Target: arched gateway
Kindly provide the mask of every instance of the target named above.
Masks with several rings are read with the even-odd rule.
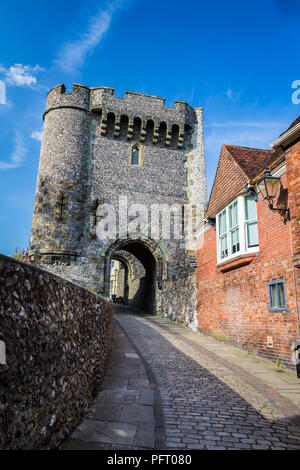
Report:
[[[111,265],[112,260],[117,260],[124,271],[123,296],[128,303],[139,305],[154,313],[168,316],[190,326],[195,326],[195,265],[195,246],[191,243],[191,226],[196,222],[195,213],[202,214],[206,201],[206,189],[202,118],[202,108],[193,108],[184,102],[176,101],[174,107],[166,106],[163,98],[127,91],[124,98],[115,97],[113,88],[102,87],[92,88],[75,84],[72,93],[66,93],[63,85],[56,86],[48,93],[46,110],[44,114],[44,126],[30,244],[30,255],[33,262],[48,270],[108,297]],[[99,228],[108,215],[115,224],[104,233]]]
[[[128,238],[124,240],[119,239],[105,246],[102,252],[105,256],[105,277],[104,275],[105,294],[108,296],[110,288],[111,268],[111,260],[118,260],[123,263],[125,272],[124,281],[121,279],[124,283],[124,292],[123,296],[126,303],[138,306],[149,312],[153,313],[157,313],[157,305],[160,305],[160,294],[162,286],[162,281],[167,278],[167,267],[168,257],[166,251],[163,252],[159,243],[155,243],[153,240],[141,238]],[[137,264],[142,265],[142,273],[138,269]]]

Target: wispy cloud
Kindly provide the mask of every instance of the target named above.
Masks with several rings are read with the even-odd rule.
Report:
[[[246,127],[267,128],[273,129],[282,126],[284,127],[285,123],[277,121],[278,122],[270,121],[243,121],[245,122],[239,121],[226,121],[222,122],[215,122],[207,124],[206,127],[213,128],[229,128]]]
[[[249,127],[249,129],[237,129],[231,132],[215,132],[207,133],[205,139],[205,143],[206,151],[215,154],[215,158],[218,158],[221,148],[222,144],[239,145],[248,147],[261,148],[268,148],[268,146],[272,141],[271,132],[261,132],[251,131]]]
[[[30,136],[31,138],[41,142],[42,140],[42,130],[40,131],[33,131]]]
[[[21,134],[17,131],[15,131],[14,144],[14,148],[10,156],[9,157],[9,162],[1,161],[0,162],[0,170],[6,170],[16,168],[21,166],[26,156],[27,152],[27,150],[24,144]]]
[[[40,72],[44,70],[43,68],[38,65],[33,67],[28,65],[19,64],[15,64],[7,68],[3,67],[0,63],[0,73],[4,75],[5,82],[10,86],[29,87],[34,88],[37,84],[37,80],[36,75]]]
[[[236,92],[230,87],[228,87],[226,92],[227,96],[231,101],[236,102],[239,100],[244,90],[243,90]]]
[[[59,50],[56,59],[54,60],[54,64],[64,71],[71,73],[79,69],[83,64],[88,54],[93,51],[96,46],[98,46],[102,39],[103,39],[111,24],[112,17],[115,11],[121,7],[122,1],[116,1],[111,3],[105,9],[101,9],[94,15],[90,18],[89,25],[86,31],[82,32],[77,39],[70,41],[64,43]]]

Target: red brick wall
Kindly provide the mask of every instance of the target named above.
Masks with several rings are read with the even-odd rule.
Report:
[[[300,139],[285,151],[286,164],[288,179],[287,183],[289,198],[289,204],[291,220],[290,223],[292,238],[292,258],[294,266],[295,281],[298,301],[298,315],[300,315],[300,241]]]
[[[267,203],[263,202],[260,196],[257,205],[260,251],[250,264],[224,273],[217,268],[216,232],[211,228],[198,240],[198,261],[197,274],[198,292],[197,296],[198,324],[200,331],[218,336],[242,347],[253,351],[274,361],[278,358],[288,366],[292,366],[291,359],[291,347],[293,342],[297,337],[297,326],[292,261],[291,257],[290,224],[284,224],[279,214],[268,209]],[[269,298],[267,282],[282,278],[286,281],[287,311],[269,311]],[[273,348],[267,347],[267,336],[273,337]],[[285,188],[287,184],[286,174],[280,176]]]
[[[297,142],[285,152],[287,172],[288,176],[288,181],[289,203],[291,214],[291,228],[293,236],[293,256],[294,264],[300,266],[300,195],[300,141]]]

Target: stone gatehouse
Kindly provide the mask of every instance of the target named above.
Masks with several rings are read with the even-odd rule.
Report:
[[[183,324],[196,328],[196,252],[193,246],[185,243],[190,235],[186,225],[196,222],[196,214],[204,212],[206,200],[206,184],[202,116],[202,108],[194,108],[181,101],[175,101],[175,107],[166,106],[164,98],[126,91],[124,98],[116,97],[113,88],[101,87],[92,88],[74,83],[72,92],[67,94],[64,85],[55,86],[48,94],[46,107],[30,245],[30,255],[33,262],[65,278],[97,292],[107,297],[110,291],[111,260],[118,260],[124,268],[124,290],[127,303],[138,305],[153,313],[170,316]],[[171,229],[180,222],[182,229],[181,238],[175,237],[173,229],[169,238],[162,236],[161,222],[155,231],[150,216],[147,220],[139,218],[137,226],[129,232],[127,226],[123,227],[120,220],[126,213],[132,218],[131,208],[136,208],[138,203],[148,207],[167,205],[176,208],[170,220]],[[109,204],[116,208],[117,230],[113,236],[99,237],[97,229],[104,216],[103,208]],[[120,201],[127,203],[120,211]],[[165,215],[161,213],[159,221],[164,220]]]

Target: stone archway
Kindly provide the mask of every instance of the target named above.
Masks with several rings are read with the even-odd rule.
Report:
[[[151,313],[155,314],[159,310],[160,300],[161,281],[167,277],[167,252],[161,244],[150,239],[136,238],[128,238],[126,239],[119,239],[113,242],[108,243],[103,249],[101,254],[105,257],[104,286],[104,291],[106,296],[109,290],[110,272],[111,259],[119,259],[124,262],[124,256],[120,255],[119,252],[126,252],[137,259],[144,267],[145,275],[138,279],[140,284],[133,286],[134,294],[130,299],[130,288],[133,287],[129,285],[129,294],[128,303],[139,307]],[[127,258],[126,262],[131,265]]]
[[[117,297],[122,296],[124,303],[128,303],[129,297],[129,286],[132,281],[133,277],[133,269],[132,264],[126,255],[126,252],[122,251],[116,251],[111,258],[111,263],[114,261],[119,261],[121,268],[121,273],[119,272],[118,280],[118,284],[123,284],[117,286],[117,289],[115,293]]]

